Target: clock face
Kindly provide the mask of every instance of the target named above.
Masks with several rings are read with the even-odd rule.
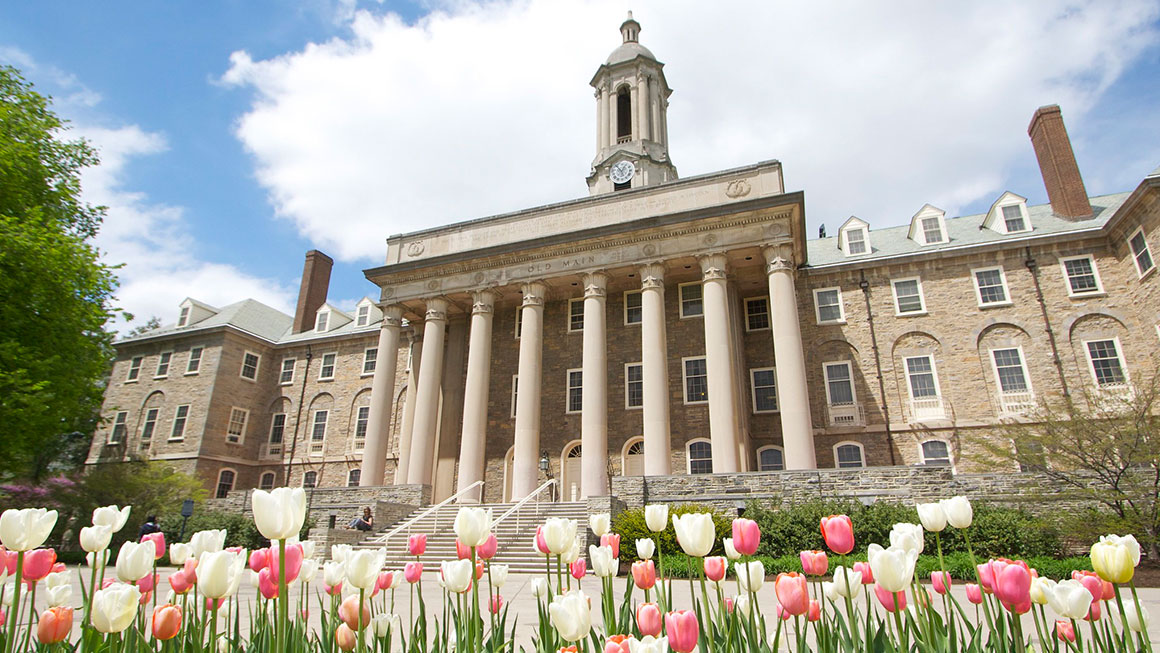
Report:
[[[620,184],[625,183],[631,180],[635,173],[635,166],[629,161],[620,161],[612,166],[609,173],[609,178],[615,183]]]

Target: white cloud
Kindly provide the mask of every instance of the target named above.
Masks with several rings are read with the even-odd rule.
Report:
[[[1025,129],[1035,107],[1059,102],[1074,133],[1103,91],[1141,51],[1157,42],[1154,3],[1041,2],[907,3],[761,3],[642,0],[632,5],[644,28],[641,41],[665,63],[672,95],[669,117],[673,159],[684,177],[776,157],[784,162],[788,189],[805,189],[809,222],[837,225],[853,212],[879,226],[902,223],[928,200],[953,213],[963,205],[997,196],[1013,171],[1032,157]],[[302,235],[343,259],[379,260],[385,253],[384,237],[397,233],[586,195],[585,179],[594,150],[595,108],[587,81],[616,44],[625,5],[613,0],[527,0],[518,2],[434,3],[441,8],[410,26],[397,16],[354,12],[350,35],[260,62],[236,52],[221,81],[253,90],[252,108],[238,121],[237,135],[256,161],[257,175],[280,216],[293,222]],[[1117,161],[1084,161],[1095,177]],[[1013,189],[1035,196],[1037,187]]]

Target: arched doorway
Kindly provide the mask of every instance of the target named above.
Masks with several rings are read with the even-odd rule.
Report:
[[[582,495],[581,490],[581,445],[579,441],[574,441],[565,446],[561,462],[561,501],[578,501]]]
[[[511,502],[512,492],[512,482],[514,459],[514,446],[508,449],[504,459],[504,476],[502,501],[505,503]]]
[[[622,476],[643,476],[643,471],[644,452],[643,443],[643,438],[639,437],[628,440],[622,455]]]

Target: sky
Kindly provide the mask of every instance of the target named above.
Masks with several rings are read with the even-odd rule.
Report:
[[[389,235],[586,196],[585,180],[595,153],[595,106],[588,80],[621,39],[618,28],[630,8],[642,26],[640,41],[663,62],[672,94],[668,114],[670,155],[683,177],[774,159],[782,161],[787,191],[805,191],[808,236],[857,215],[876,228],[904,224],[927,202],[953,215],[981,214],[1007,189],[1040,204],[1047,199],[1026,129],[1037,106],[1060,104],[1089,195],[1128,191],[1160,164],[1160,1],[1138,1],[817,2],[811,3],[668,0],[421,0],[414,2],[362,0],[214,0],[198,3],[61,0],[0,5],[0,63],[16,66],[71,124],[65,137],[89,139],[103,160],[83,175],[84,197],[109,209],[96,243],[119,276],[118,305],[136,317],[111,326],[122,331],[155,315],[171,324],[187,295],[219,307],[249,297],[292,314],[305,252],[316,247],[335,258],[329,300],[344,309],[377,292],[361,272],[384,261]]]

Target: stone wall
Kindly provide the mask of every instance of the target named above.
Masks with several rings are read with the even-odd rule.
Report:
[[[430,486],[400,485],[396,486],[341,488],[316,488],[312,491],[307,490],[308,510],[308,520],[312,519],[315,525],[314,530],[324,530],[329,527],[331,515],[335,518],[335,526],[341,530],[351,521],[362,515],[364,508],[370,507],[374,515],[376,532],[396,522],[420,507],[430,503]],[[230,492],[226,498],[206,500],[204,504],[208,509],[252,515],[250,497],[252,490]]]

